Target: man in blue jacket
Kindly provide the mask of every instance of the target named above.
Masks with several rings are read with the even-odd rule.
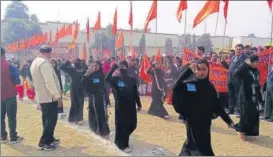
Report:
[[[270,66],[272,67],[270,67],[267,80],[266,91],[265,113],[265,120],[271,122],[273,122],[273,65]],[[271,59],[273,63],[273,58],[271,58]]]

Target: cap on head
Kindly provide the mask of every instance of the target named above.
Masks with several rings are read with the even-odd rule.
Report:
[[[52,52],[52,48],[48,45],[43,45],[41,46],[39,51],[41,52],[39,53],[51,53]]]

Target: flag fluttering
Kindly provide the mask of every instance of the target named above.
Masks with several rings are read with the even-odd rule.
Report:
[[[97,20],[93,29],[93,31],[96,31],[101,29],[101,15],[99,11],[97,18]]]
[[[224,3],[224,10],[223,8],[224,12],[224,16],[226,23],[227,21],[228,10],[229,4],[229,0],[224,0],[225,5]]]
[[[132,1],[130,1],[130,8],[129,19],[128,23],[130,26],[131,32],[133,28],[133,12],[132,5]]]
[[[150,68],[151,64],[150,66],[150,62],[145,52],[144,53],[141,65],[140,67],[139,76],[143,81],[147,83],[152,82],[151,76],[146,73],[147,69]]]
[[[122,47],[124,42],[123,32],[121,31],[117,40],[116,44],[115,48],[116,46],[116,49],[118,49]]]
[[[158,47],[158,49],[157,53],[155,57],[155,61],[159,62],[161,67],[162,67],[163,63],[162,62],[162,58],[160,49]]]
[[[147,32],[147,29],[150,21],[152,21],[152,20],[157,18],[157,0],[153,0],[153,2],[148,15],[145,22],[144,27],[144,31]]]
[[[70,24],[70,26],[69,24],[65,30],[65,36],[69,36],[72,35],[72,24]]]
[[[69,45],[68,48],[70,49],[75,47],[75,41],[76,41],[78,36],[79,26],[78,21],[76,21],[75,28],[73,33],[73,37],[72,41]]]
[[[180,2],[176,15],[177,19],[179,22],[180,23],[182,18],[183,12],[183,11],[187,9],[187,0],[180,0]]]
[[[270,11],[272,12],[272,5],[273,1],[271,0],[267,0]]]
[[[197,15],[194,20],[193,28],[194,28],[199,24],[206,18],[211,14],[218,12],[219,12],[219,8],[220,2],[219,0],[217,1],[207,1],[204,6],[201,10]]]
[[[113,36],[116,36],[117,32],[117,7],[115,10],[113,21],[112,32]]]

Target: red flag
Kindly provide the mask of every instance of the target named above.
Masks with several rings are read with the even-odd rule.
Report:
[[[45,32],[43,36],[43,41],[41,42],[46,43],[47,42],[48,36],[47,32]]]
[[[267,0],[270,11],[272,12],[272,0]]]
[[[112,33],[114,36],[117,34],[117,9],[116,7],[113,20]]]
[[[93,31],[100,30],[101,28],[101,16],[99,11],[97,18],[97,20],[93,29]]]
[[[89,18],[87,20],[86,26],[87,34],[86,32],[87,37],[87,41],[91,40],[90,39],[90,31]]]
[[[178,19],[179,23],[181,22],[182,14],[185,9],[187,9],[187,0],[181,0],[178,8],[176,16],[177,16],[177,21]]]
[[[57,44],[59,40],[59,38],[58,31],[59,33],[58,29],[59,28],[57,28],[55,36],[55,44]]]
[[[86,43],[84,41],[82,49],[82,59],[86,61],[86,55],[87,57],[86,50]]]
[[[150,10],[145,22],[144,26],[144,30],[146,33],[148,25],[151,20],[152,22],[152,20],[157,18],[157,0],[153,0],[153,2]]]
[[[116,45],[117,50],[118,49],[122,47],[124,42],[123,32],[121,31],[117,40]]]
[[[203,8],[201,10],[197,15],[195,18],[194,22],[193,27],[194,28],[199,24],[206,18],[211,14],[216,13],[214,12],[219,12],[219,8],[220,2],[219,0],[217,1],[207,1]]]
[[[69,25],[68,25],[65,31],[65,36],[69,36],[72,35],[72,24],[71,24]]]
[[[120,52],[119,59],[121,60],[125,60],[125,56],[124,56],[123,52]]]
[[[229,0],[224,0],[225,5],[224,6],[224,16],[227,23],[227,16],[228,12]]]
[[[133,26],[133,14],[132,5],[132,1],[130,1],[130,8],[129,19],[128,23],[130,26],[132,32]]]
[[[147,69],[151,66],[150,63],[150,62],[147,56],[146,57],[146,53],[144,53],[141,65],[140,67],[139,76],[143,81],[147,83],[152,82],[151,76],[146,73]]]

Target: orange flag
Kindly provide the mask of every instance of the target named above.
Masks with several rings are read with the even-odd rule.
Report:
[[[134,58],[136,58],[136,53],[132,45],[131,46],[131,54],[132,58],[136,59]]]
[[[146,57],[146,53],[144,53],[141,65],[140,67],[139,76],[143,81],[147,83],[152,82],[151,76],[146,73],[147,69],[151,66],[150,63],[150,62],[147,56]]]
[[[73,37],[72,41],[69,45],[68,48],[70,49],[75,47],[75,41],[76,41],[78,36],[79,26],[78,21],[76,21],[75,28],[73,33]]]
[[[43,43],[46,43],[48,39],[48,35],[46,31],[43,36]]]
[[[65,36],[69,36],[72,35],[72,24],[71,24],[69,25],[68,25],[65,31]]]
[[[113,36],[116,36],[117,32],[117,7],[115,10],[113,21],[112,32]]]
[[[163,64],[162,61],[161,52],[159,48],[155,57],[155,61],[158,61],[162,67]]]
[[[182,18],[182,14],[185,9],[187,9],[187,0],[180,0],[180,2],[176,15],[177,19],[179,22],[180,23]]]
[[[52,31],[50,30],[49,40],[49,44],[53,43],[52,42]]]
[[[272,0],[267,0],[270,11],[272,12]]]
[[[121,31],[117,40],[116,45],[115,44],[116,49],[118,49],[122,47],[124,42],[123,32]]]
[[[228,12],[229,0],[224,0],[225,5],[224,6],[224,14],[225,20],[227,23],[227,16]]]
[[[86,32],[87,37],[87,41],[91,40],[90,39],[90,31],[89,18],[87,20],[86,26],[87,34]]]
[[[55,36],[55,44],[57,44],[59,40],[59,38],[58,31],[59,33],[58,29],[59,28],[57,28]]]
[[[84,41],[82,49],[82,59],[86,61],[87,52],[86,51],[86,43]]]
[[[97,20],[93,29],[93,31],[100,30],[101,28],[101,16],[99,11],[97,18]]]
[[[152,21],[152,20],[157,18],[157,0],[153,0],[153,2],[150,10],[145,22],[144,27],[144,31],[146,32],[150,21]]]
[[[59,39],[63,38],[66,34],[66,29],[64,24],[59,31],[58,33]]]
[[[211,14],[216,13],[214,12],[219,12],[219,8],[220,2],[219,0],[215,1],[207,1],[203,8],[201,10],[197,15],[195,18],[194,22],[193,27],[194,28],[199,24],[206,18]]]
[[[132,1],[130,1],[130,8],[129,19],[128,23],[130,26],[132,32],[133,26],[133,14],[132,5]]]

